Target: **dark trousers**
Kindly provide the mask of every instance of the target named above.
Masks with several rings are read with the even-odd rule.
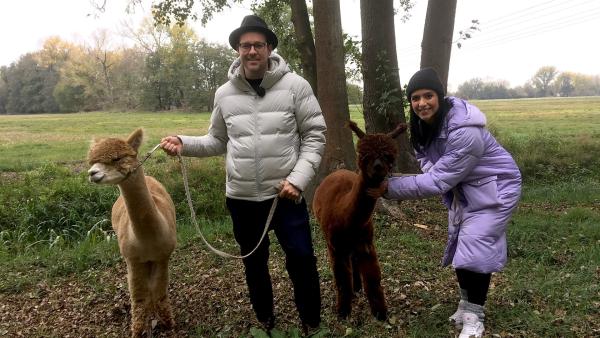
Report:
[[[321,304],[319,278],[317,270],[310,229],[308,212],[304,200],[299,205],[288,199],[279,199],[277,208],[271,221],[270,228],[274,231],[286,257],[286,267],[294,288],[294,300],[302,322],[312,327],[317,326],[320,322],[320,310]],[[253,308],[259,321],[264,322],[268,321],[270,317],[274,317],[273,308],[273,293],[270,275],[268,268],[269,248],[270,241],[267,233],[260,246],[253,254],[243,260],[246,279]],[[234,236],[240,247],[240,251],[242,255],[249,253],[257,244],[263,231],[273,200],[257,202],[227,198],[226,202],[233,222]]]
[[[474,272],[469,270],[461,269],[455,269],[460,288],[466,290],[468,299],[469,302],[483,306],[486,301],[491,279],[491,274],[486,274]]]

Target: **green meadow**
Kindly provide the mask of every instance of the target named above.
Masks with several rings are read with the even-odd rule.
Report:
[[[52,337],[79,336],[121,337],[128,335],[129,313],[125,271],[110,224],[110,209],[119,189],[95,186],[87,182],[85,155],[93,138],[113,136],[125,137],[138,126],[145,130],[144,154],[168,134],[204,134],[208,127],[210,113],[163,112],[159,113],[92,112],[88,113],[14,116],[0,116],[0,304],[0,336]],[[599,337],[600,333],[600,97],[472,101],[487,115],[489,128],[500,142],[514,155],[524,177],[522,202],[509,227],[509,263],[504,271],[494,275],[486,310],[486,337]],[[323,239],[316,223],[313,232],[321,279],[323,328],[318,337],[452,337],[458,333],[446,322],[459,300],[452,270],[438,266],[446,238],[446,214],[438,197],[420,201],[401,201],[398,216],[376,215],[376,240],[390,316],[386,323],[372,319],[363,294],[358,297],[349,320],[339,320],[334,314],[335,294]],[[145,173],[157,177],[169,190],[177,206],[179,243],[171,262],[171,295],[177,325],[173,331],[156,331],[157,337],[265,337],[254,319],[246,294],[242,263],[214,256],[199,239],[189,216],[178,162],[158,151],[144,164]],[[236,254],[236,247],[224,202],[224,179],[223,158],[186,159],[195,208],[204,233],[216,247]],[[278,319],[274,337],[300,337],[300,332],[284,260],[273,235],[271,265]],[[352,119],[362,122],[360,107],[350,106]]]

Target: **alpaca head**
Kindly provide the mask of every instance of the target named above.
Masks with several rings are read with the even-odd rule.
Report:
[[[114,138],[108,138],[94,141],[88,153],[88,162],[91,167],[88,171],[90,182],[101,184],[117,184],[127,178],[129,174],[137,169],[139,162],[137,158],[138,149],[142,142],[143,137],[143,133],[142,129],[137,129],[126,140]]]
[[[394,165],[398,153],[398,149],[394,139],[408,128],[405,123],[401,123],[392,131],[386,134],[381,133],[373,134],[366,134],[359,128],[355,122],[349,120],[348,126],[359,138],[357,146],[358,156],[358,166],[363,176],[371,183],[378,184],[388,176]]]

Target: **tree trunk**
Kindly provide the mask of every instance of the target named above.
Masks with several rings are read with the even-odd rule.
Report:
[[[314,0],[315,39],[316,51],[316,69],[319,74],[317,84],[319,101],[324,115],[327,128],[327,140],[325,152],[316,178],[304,194],[310,204],[316,187],[326,175],[339,168],[344,168],[355,171],[356,165],[356,155],[351,130],[344,125],[350,119],[346,86],[343,39],[342,34],[340,7],[339,0]]]
[[[302,68],[304,77],[310,84],[315,94],[318,95],[317,84],[316,55],[315,46],[310,24],[308,12],[305,0],[290,0],[292,19],[294,27],[296,42],[298,51],[300,54]]]
[[[395,37],[393,0],[361,0],[362,47],[363,79],[364,86],[363,105],[365,128],[368,133],[386,133],[394,129],[398,123],[406,123],[403,105],[404,100],[399,79]],[[414,173],[418,171],[418,166],[407,133],[395,138],[400,151],[396,166],[398,171],[405,173]]]
[[[427,10],[422,43],[421,68],[430,67],[434,68],[437,72],[445,88],[447,87],[448,76],[452,45],[452,41],[457,0],[429,0]]]
[[[106,85],[108,94],[108,99],[110,107],[113,108],[114,102],[114,93],[112,84],[110,80],[109,71],[110,67],[112,67],[112,64],[109,64],[108,59],[107,50],[103,51],[103,58],[96,57],[101,64]]]

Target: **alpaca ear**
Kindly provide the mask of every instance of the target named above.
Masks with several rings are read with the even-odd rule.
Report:
[[[394,130],[388,133],[387,135],[392,138],[395,138],[407,130],[407,124],[405,123],[399,123]]]
[[[352,130],[357,136],[360,139],[364,137],[365,135],[365,134],[358,126],[354,121],[350,120],[346,123],[346,126]]]
[[[142,143],[143,139],[143,130],[139,128],[133,132],[133,133],[128,136],[127,143],[137,152],[139,148]]]
[[[89,146],[87,154],[86,160],[90,165],[92,164],[91,161],[92,153],[94,149],[94,146],[99,143],[101,139],[100,139],[96,137],[92,137],[89,142]]]
[[[89,142],[90,148],[94,146],[94,145],[98,143],[103,139],[96,137],[92,137],[92,138]]]

